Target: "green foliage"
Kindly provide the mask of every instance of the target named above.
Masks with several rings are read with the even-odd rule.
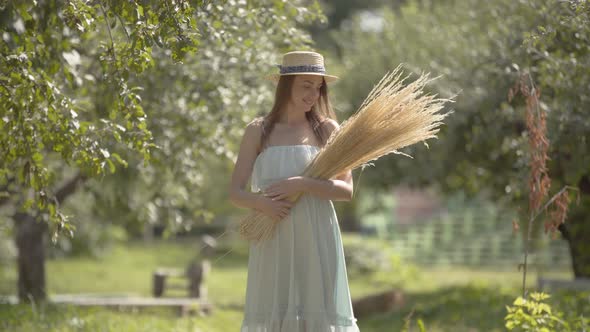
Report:
[[[507,102],[508,92],[524,71],[530,72],[541,93],[541,107],[548,111],[547,124],[550,152],[549,173],[555,191],[567,184],[585,188],[580,209],[587,215],[589,167],[590,119],[586,114],[590,100],[585,90],[590,83],[590,13],[588,1],[495,0],[483,2],[474,0],[433,2],[413,0],[393,10],[390,6],[368,9],[351,16],[349,23],[332,32],[339,45],[334,50],[343,58],[339,70],[348,77],[336,86],[342,110],[349,114],[356,110],[372,87],[385,72],[403,62],[411,80],[423,71],[443,76],[430,85],[431,92],[445,97],[461,92],[452,106],[454,113],[445,122],[437,139],[428,142],[430,149],[418,144],[403,150],[414,159],[397,156],[385,157],[375,162],[376,167],[364,171],[363,181],[374,187],[387,187],[398,184],[414,186],[435,186],[443,192],[465,191],[469,194],[487,192],[493,200],[509,198],[525,215],[528,193],[529,157],[525,124],[524,100],[520,97],[511,103]],[[587,238],[587,223],[584,217],[578,220],[568,219],[577,238]]]
[[[52,221],[54,236],[58,229],[74,231],[55,198],[58,185],[78,170],[88,179],[84,188],[95,196],[97,217],[125,224],[160,223],[181,227],[212,218],[212,214],[201,197],[209,190],[223,190],[218,186],[204,188],[206,173],[213,169],[227,168],[235,154],[242,128],[272,99],[272,87],[261,84],[263,75],[273,68],[282,51],[292,48],[309,48],[312,39],[297,25],[326,20],[316,2],[306,8],[310,1],[183,1],[128,1],[116,0],[93,2],[79,0],[61,1],[48,0],[31,2],[10,2],[0,8],[2,36],[4,41],[0,46],[0,97],[3,107],[0,113],[0,191],[11,198],[11,203],[30,211],[41,210],[43,219]]]
[[[432,92],[446,96],[461,91],[456,103],[451,105],[455,112],[441,129],[440,139],[428,142],[430,149],[418,144],[403,150],[415,159],[402,158],[398,156],[388,157],[376,162],[376,168],[367,169],[365,179],[375,185],[385,184],[382,178],[392,179],[393,183],[405,183],[411,185],[436,184],[443,188],[465,190],[471,193],[497,187],[503,194],[511,176],[494,176],[500,172],[506,172],[506,165],[515,165],[520,138],[504,139],[515,117],[498,111],[499,104],[505,99],[507,88],[512,80],[509,68],[511,62],[495,54],[512,48],[513,32],[505,27],[513,23],[502,18],[502,12],[510,12],[513,6],[507,1],[478,2],[474,1],[443,2],[438,5],[424,6],[418,1],[408,1],[397,13],[386,7],[381,12],[373,11],[383,26],[377,31],[363,29],[361,15],[354,16],[350,25],[337,32],[343,52],[344,68],[352,77],[338,87],[341,96],[346,96],[343,102],[347,113],[355,110],[373,85],[384,73],[400,63],[404,63],[408,73],[425,71],[444,76],[430,85]],[[509,167],[509,174],[523,171]],[[517,190],[521,186],[511,185],[511,191]],[[371,52],[361,52],[357,50],[375,50]],[[497,93],[499,85],[504,92]]]
[[[509,313],[505,316],[505,325],[508,330],[523,331],[548,332],[557,331],[561,332],[574,331],[584,331],[589,327],[589,323],[588,319],[582,316],[575,318],[570,322],[564,320],[564,314],[551,308],[549,304],[544,302],[551,296],[542,292],[533,292],[525,299],[519,296],[513,303],[513,305],[505,307]]]
[[[151,163],[129,171],[122,171],[93,185],[93,191],[101,193],[93,212],[104,219],[119,219],[135,235],[142,231],[144,224],[166,226],[170,233],[177,231],[188,231],[199,224],[212,221],[215,214],[232,211],[227,200],[228,174],[233,166],[245,125],[255,116],[270,110],[274,87],[263,80],[263,75],[276,68],[270,64],[277,63],[284,48],[309,48],[310,38],[304,31],[297,28],[298,24],[322,19],[321,13],[302,6],[305,2],[238,1],[231,5],[208,5],[194,13],[203,33],[199,43],[201,51],[185,59],[182,65],[177,65],[162,52],[155,51],[153,57],[158,61],[135,83],[143,86],[141,95],[147,114],[153,114],[147,120],[147,127],[151,129],[158,147],[151,155]],[[120,182],[126,182],[127,186],[121,187]]]
[[[2,118],[0,133],[2,160],[0,164],[0,183],[17,192],[32,188],[34,197],[23,204],[25,208],[36,202],[36,208],[47,211],[49,219],[62,226],[68,220],[60,213],[51,188],[55,181],[55,165],[50,165],[50,161],[60,160],[68,164],[73,164],[89,176],[99,176],[115,172],[117,164],[126,167],[126,162],[116,153],[112,153],[112,145],[119,144],[139,153],[148,161],[153,146],[152,136],[145,124],[146,119],[138,92],[141,86],[129,86],[128,78],[143,71],[153,63],[150,55],[154,37],[172,40],[164,45],[171,49],[173,58],[178,59],[196,47],[196,35],[192,10],[187,2],[155,2],[145,7],[136,2],[114,1],[91,3],[78,1],[9,2],[1,11],[4,42],[0,46]],[[100,97],[106,110],[104,114],[93,112],[92,107],[83,107],[92,99],[92,85],[106,88]],[[127,39],[117,39],[122,30]],[[167,18],[159,23],[158,16]]]
[[[404,321],[404,325],[402,330],[400,331],[403,332],[410,332],[411,324],[412,320],[411,319],[411,314],[413,314],[413,312],[407,317],[405,317]],[[423,322],[421,319],[417,319],[416,322],[420,332],[425,332],[426,330]]]
[[[357,192],[355,198],[358,202],[358,206],[356,210],[357,215],[362,216],[362,227],[372,233],[373,231],[380,238],[384,238],[389,236],[391,227],[392,226],[391,213],[395,208],[396,204],[395,199],[392,193],[388,191],[372,190],[370,187],[362,188],[359,193],[359,184],[356,178],[357,183],[355,183]]]
[[[525,331],[541,331],[548,332],[556,327],[556,323],[562,323],[561,320],[552,314],[551,307],[542,301],[550,297],[548,294],[542,293],[531,293],[529,302],[521,297],[519,297],[514,301],[513,306],[507,306],[506,327],[510,330],[520,327]]]
[[[3,227],[3,224],[7,224],[7,222],[4,218],[0,216],[0,279],[5,279],[4,274],[6,271],[2,267],[12,263],[16,256],[16,249],[13,242],[11,240],[13,236],[11,229],[7,227]]]
[[[528,64],[542,90],[542,94],[549,110],[548,130],[552,148],[550,166],[554,174],[563,174],[558,177],[553,176],[559,185],[569,184],[578,185],[583,177],[589,175],[590,156],[587,154],[590,149],[590,122],[587,115],[587,111],[590,101],[585,88],[590,82],[590,2],[586,0],[551,3],[537,7],[539,17],[538,26],[524,34],[523,46],[526,50],[529,60]]]
[[[353,278],[360,275],[369,276],[373,279],[376,284],[383,285],[398,286],[416,277],[418,273],[417,268],[411,264],[401,259],[399,255],[392,250],[388,242],[374,239],[369,242],[366,237],[358,237],[348,237],[343,243],[345,259],[347,264],[347,272]]]
[[[461,267],[451,269],[418,269],[414,275],[397,284],[378,282],[370,273],[350,275],[349,281],[352,299],[401,287],[406,302],[400,310],[364,316],[358,320],[361,331],[402,331],[405,319],[413,311],[409,331],[420,331],[417,321],[421,319],[428,332],[464,331],[483,332],[494,332],[505,331],[503,317],[507,314],[504,304],[512,302],[514,293],[518,291],[521,279],[519,272],[515,270],[503,272],[475,270]],[[244,292],[247,279],[247,244],[233,236],[221,238],[220,246],[212,259],[212,271],[206,282],[209,297],[216,307],[210,316],[193,316],[179,318],[176,313],[168,309],[127,311],[104,308],[82,308],[33,304],[16,306],[0,304],[0,330],[13,331],[121,331],[180,331],[200,329],[204,331],[223,331],[238,329],[243,313]],[[200,245],[198,239],[186,238],[170,241],[136,242],[132,241],[116,244],[99,257],[74,257],[49,260],[46,267],[48,276],[54,276],[47,285],[50,296],[56,294],[89,293],[106,296],[117,294],[138,294],[142,296],[151,296],[151,274],[157,266],[177,267],[181,268],[194,257]],[[552,298],[556,303],[551,305],[560,308],[567,314],[588,316],[590,309],[586,293],[572,294],[555,294]],[[0,269],[0,294],[14,294],[16,290],[14,286],[17,267],[14,263]],[[382,244],[371,239],[343,234],[344,244],[359,243],[371,248],[379,248]],[[398,279],[398,269],[386,273],[390,280]],[[185,290],[178,290],[170,294],[185,296]]]
[[[116,310],[97,307],[84,307],[48,305],[28,306],[21,305],[15,306],[0,304],[2,321],[0,323],[0,329],[5,327],[8,331],[19,332],[54,331],[65,332],[95,331],[110,332],[124,331],[129,332],[189,331],[227,331],[223,328],[228,326],[228,321],[233,326],[237,325],[241,318],[241,311],[229,309],[216,310],[213,317],[203,317],[197,316],[179,317],[177,312],[168,308],[157,308],[136,310],[123,308]]]

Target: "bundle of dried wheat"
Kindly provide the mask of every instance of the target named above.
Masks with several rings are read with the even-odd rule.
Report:
[[[302,175],[320,179],[329,179],[347,170],[351,170],[362,166],[385,155],[392,153],[407,155],[396,150],[431,138],[435,138],[443,119],[451,112],[444,114],[438,113],[447,101],[452,102],[452,99],[442,99],[432,95],[426,95],[422,90],[425,85],[436,78],[429,80],[429,74],[423,74],[415,81],[403,87],[403,83],[408,77],[401,79],[401,66],[398,66],[394,71],[387,73],[373,89],[355,114],[341,124],[340,128],[332,134],[325,145],[305,169]],[[253,241],[269,240],[274,233],[276,222],[260,212],[253,212],[240,222],[240,233],[243,238]],[[300,193],[289,198],[290,201],[295,201],[302,195]]]

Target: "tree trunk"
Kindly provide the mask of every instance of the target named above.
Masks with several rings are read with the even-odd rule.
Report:
[[[45,266],[45,234],[47,230],[47,223],[38,220],[33,216],[26,213],[18,212],[13,217],[15,228],[16,243],[18,250],[18,296],[21,303],[33,301],[42,301],[46,299]]]
[[[590,242],[587,240],[590,239],[590,214],[588,210],[588,201],[590,201],[589,196],[582,197],[582,201],[578,207],[575,202],[571,206],[565,224],[561,227],[564,238],[568,241],[569,245],[572,262],[572,267],[575,278],[590,278]]]
[[[572,263],[572,268],[575,278],[590,278],[590,245],[588,241],[590,238],[590,173],[581,177],[577,185],[580,191],[579,196],[579,202],[576,202],[577,198],[572,194],[569,196],[573,196],[565,223],[559,227],[564,238],[568,241],[569,245]]]
[[[16,230],[15,234],[18,251],[18,294],[20,302],[41,301],[46,299],[45,256],[46,233],[48,229],[48,225],[43,221],[28,213],[24,212],[17,212],[12,216]],[[85,175],[79,172],[57,190],[55,197],[59,204],[64,202],[66,198],[75,192],[79,184],[88,179]]]

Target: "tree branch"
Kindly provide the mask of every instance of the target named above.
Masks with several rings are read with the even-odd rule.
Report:
[[[105,24],[107,28],[111,43],[111,47],[112,53],[115,63],[115,68],[117,68],[116,65],[116,59],[117,61],[115,49],[114,42],[111,31],[110,26],[108,21],[108,17],[106,13],[105,9],[101,1],[99,4],[105,20]]]
[[[114,15],[118,18],[124,31],[128,41],[129,42],[131,41],[130,36],[126,28],[125,24],[119,15],[114,11]]]
[[[541,213],[547,209],[549,205],[555,201],[564,191],[569,189],[578,191],[579,189],[575,187],[565,185],[558,193],[557,193],[540,209],[537,212],[532,218],[532,220],[536,219]]]
[[[78,172],[78,174],[71,179],[60,188],[58,190],[56,194],[55,195],[57,202],[61,204],[66,198],[75,192],[79,183],[85,181],[88,177],[80,172]]]

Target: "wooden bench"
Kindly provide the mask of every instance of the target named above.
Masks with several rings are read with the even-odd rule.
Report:
[[[48,297],[48,302],[52,304],[61,305],[88,306],[95,306],[115,308],[117,309],[128,308],[163,307],[170,307],[176,309],[179,316],[184,316],[190,313],[205,314],[210,314],[214,307],[207,301],[203,299],[185,298],[160,298],[142,297],[134,295],[126,295],[122,294],[116,295],[94,294],[63,294],[61,295],[53,295]],[[16,305],[20,302],[16,296],[9,296],[5,297],[0,297],[0,303],[7,303],[12,305]]]
[[[120,309],[125,307],[132,308],[159,307],[170,307],[175,308],[180,316],[184,316],[190,313],[209,314],[212,310],[212,305],[203,299],[185,298],[161,298],[139,297],[116,297],[64,296],[56,295],[50,297],[50,302],[56,304],[64,304],[80,306],[95,306],[108,307]]]
[[[162,297],[166,289],[187,289],[188,297],[193,298],[206,298],[207,293],[205,285],[205,281],[211,269],[211,265],[208,258],[212,256],[217,245],[216,240],[212,237],[208,235],[203,235],[200,241],[203,245],[200,249],[200,257],[195,257],[184,270],[173,268],[165,268],[161,267],[156,269],[153,273],[152,277],[153,287],[153,296],[157,298]],[[177,279],[183,280],[178,283]]]
[[[590,278],[578,278],[571,280],[556,279],[538,278],[538,287],[540,291],[547,289],[550,291],[562,289],[572,290],[579,291],[590,291]]]
[[[193,298],[205,298],[207,294],[204,280],[210,269],[210,264],[208,260],[193,261],[184,271],[179,269],[169,268],[157,268],[153,274],[153,296],[157,298],[162,297],[166,289],[187,289],[188,297]]]

